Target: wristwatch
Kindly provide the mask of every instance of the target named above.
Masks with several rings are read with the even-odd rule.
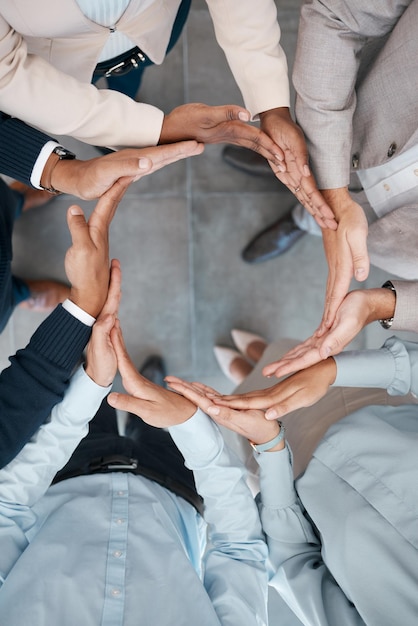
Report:
[[[392,318],[380,319],[379,322],[384,329],[390,329],[392,325],[394,317],[390,317]],[[394,293],[396,299],[396,291],[394,286],[391,281],[387,280],[382,286],[382,288],[391,289]]]
[[[278,425],[280,426],[280,430],[277,436],[271,440],[265,443],[261,444],[256,444],[253,442],[249,442],[253,449],[258,453],[264,452],[269,450],[274,447],[283,440],[285,433],[285,428],[282,423],[283,422],[277,421]]]
[[[42,175],[41,180],[44,179],[45,185],[40,184],[40,187],[51,194],[56,195],[63,193],[54,188],[51,183],[51,178],[52,172],[55,167],[60,160],[71,160],[76,158],[75,154],[69,150],[61,146],[56,146],[52,152],[43,171]],[[56,155],[56,158],[50,158],[54,155]]]

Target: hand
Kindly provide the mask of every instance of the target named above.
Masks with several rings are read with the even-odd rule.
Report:
[[[376,320],[393,317],[396,303],[396,297],[392,290],[384,289],[370,289],[368,290],[358,290],[348,293],[338,310],[332,327],[323,334],[319,336],[315,333],[305,341],[286,353],[279,361],[271,363],[263,368],[263,375],[281,377],[306,368],[329,357],[340,353],[366,325]]]
[[[288,108],[284,107],[267,111],[260,114],[261,128],[266,134],[274,140],[283,151],[285,158],[286,171],[277,168],[274,163],[270,162],[273,171],[282,183],[286,185],[299,201],[315,219],[321,228],[329,228],[335,231],[337,224],[333,212],[324,199],[317,187],[308,165],[308,153],[302,130],[292,120]]]
[[[109,284],[109,227],[118,205],[130,182],[129,178],[122,178],[117,181],[99,200],[87,224],[81,207],[74,205],[69,208],[67,214],[67,220],[73,243],[65,255],[65,268],[67,276],[72,286],[70,299],[82,309],[94,317],[98,316],[103,307],[107,297]]]
[[[268,420],[279,419],[285,415],[297,409],[313,405],[326,394],[330,385],[336,380],[336,365],[333,358],[329,358],[306,369],[296,373],[273,386],[263,390],[250,392],[240,395],[221,396],[214,399],[214,403],[220,406],[227,406],[234,409],[246,410],[253,409],[267,409],[264,417]]]
[[[84,161],[62,159],[56,164],[51,174],[51,183],[54,188],[63,192],[71,194],[83,199],[89,200],[98,198],[111,188],[116,181],[123,177],[128,177],[135,181],[158,170],[167,165],[188,157],[194,156],[202,153],[204,146],[194,141],[184,141],[168,145],[139,149],[126,149],[104,156]]]
[[[127,411],[136,415],[152,426],[161,428],[181,424],[193,416],[196,410],[196,406],[184,397],[163,388],[149,381],[139,374],[127,353],[119,323],[117,323],[111,334],[111,340],[116,354],[119,371],[121,375],[123,385],[128,394],[112,393],[108,396],[108,403],[115,408]]]
[[[328,275],[326,291],[325,307],[322,322],[318,332],[321,334],[331,327],[334,321],[336,313],[347,293],[353,276],[359,281],[364,281],[368,277],[370,264],[367,249],[367,240],[368,226],[366,217],[361,206],[353,201],[347,188],[322,191],[325,197],[332,208],[338,223],[337,231],[326,230],[322,232],[324,247],[328,265]]]
[[[113,382],[117,369],[117,361],[115,352],[110,339],[110,334],[116,322],[118,313],[121,296],[121,272],[119,260],[114,259],[111,264],[110,275],[110,283],[107,298],[103,308],[98,318],[93,327],[92,335],[87,347],[85,369],[88,376],[97,384],[104,387],[108,386]]]
[[[217,406],[208,395],[217,395],[216,391],[209,387],[200,383],[190,383],[169,375],[166,380],[170,387],[187,398],[205,412],[217,423],[245,437],[255,444],[261,444],[270,441],[276,437],[280,431],[277,423],[265,420],[264,412],[260,410],[237,411],[225,406]],[[284,447],[284,440],[276,446],[270,450],[272,451],[278,450]]]
[[[216,143],[229,143],[252,149],[272,162],[277,169],[284,171],[286,167],[280,163],[284,157],[283,152],[273,140],[260,129],[247,123],[250,119],[250,113],[245,109],[235,105],[213,106],[197,103],[193,103],[180,106],[164,117],[159,143],[164,144],[185,139],[195,139],[200,142],[211,144]]]

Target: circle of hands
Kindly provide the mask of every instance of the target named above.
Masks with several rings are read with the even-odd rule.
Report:
[[[361,281],[368,277],[369,265],[366,243],[367,223],[362,208],[351,199],[347,190],[329,190],[329,194],[321,194],[309,169],[306,145],[300,128],[292,121],[288,109],[277,109],[260,114],[261,128],[249,125],[250,114],[244,108],[233,105],[211,107],[201,104],[179,106],[164,118],[159,146],[141,149],[127,149],[85,163],[78,190],[80,197],[89,198],[101,196],[88,222],[79,206],[69,207],[67,219],[73,243],[67,253],[65,263],[67,275],[72,285],[71,300],[97,319],[87,351],[86,373],[99,385],[109,386],[119,368],[127,394],[110,394],[108,401],[113,406],[141,416],[143,420],[157,427],[166,427],[190,419],[198,406],[214,420],[257,443],[272,439],[278,432],[276,419],[298,408],[311,405],[324,395],[335,378],[335,362],[328,357],[339,352],[370,319],[370,309],[361,290],[347,293],[352,275]],[[140,375],[127,354],[117,316],[120,301],[121,269],[119,261],[113,260],[109,267],[109,228],[119,203],[130,183],[175,161],[200,154],[206,143],[233,143],[254,149],[267,159],[277,177],[287,186],[314,217],[323,230],[323,242],[329,268],[324,313],[320,325],[313,335],[276,362],[267,365],[262,372],[267,376],[291,376],[266,390],[235,396],[221,396],[214,390],[199,383],[188,383],[174,377],[166,378],[173,391],[155,386]],[[178,128],[189,128],[190,138],[179,133]]]

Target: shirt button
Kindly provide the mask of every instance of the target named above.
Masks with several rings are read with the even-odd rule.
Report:
[[[113,556],[117,558],[120,558],[123,554],[123,552],[119,550],[115,550],[113,553]]]
[[[116,519],[115,523],[119,525],[121,525],[125,523],[125,519],[121,518],[117,518],[119,519]]]
[[[390,191],[390,187],[389,184],[385,183],[383,186],[383,187],[386,191]]]
[[[121,590],[116,588],[115,588],[111,590],[111,594],[113,597],[117,597],[121,594]]]
[[[418,178],[418,169],[414,169],[414,173],[416,177],[417,176]]]
[[[390,158],[391,157],[395,154],[397,148],[397,144],[394,142],[392,143],[391,143],[389,147],[387,152],[387,156]]]
[[[117,492],[117,496],[121,496],[120,497],[125,495],[125,491],[121,491],[123,490]]]

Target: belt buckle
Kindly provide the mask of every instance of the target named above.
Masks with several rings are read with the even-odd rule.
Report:
[[[138,60],[142,63],[146,61],[146,57],[142,51],[138,49],[131,57],[122,61],[108,69],[105,73],[105,77],[107,78],[111,77],[114,73],[118,75],[123,75],[127,73],[132,69],[137,69],[139,66]]]
[[[121,455],[113,455],[108,457],[102,457],[99,459],[93,460],[90,464],[90,470],[93,471],[118,470],[133,470],[137,469],[138,465],[138,460],[133,458],[128,457]]]

